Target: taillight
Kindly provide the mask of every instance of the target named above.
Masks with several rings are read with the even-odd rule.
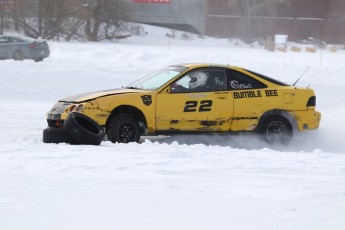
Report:
[[[33,48],[32,49],[36,48],[36,44],[35,43],[31,43],[30,45],[29,43],[29,48]]]
[[[311,96],[313,97],[310,97],[308,101],[306,106],[308,107],[311,106],[316,106],[316,96]]]

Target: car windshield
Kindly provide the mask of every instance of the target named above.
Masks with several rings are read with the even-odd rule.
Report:
[[[189,68],[185,67],[179,67],[173,66],[175,67],[167,67],[165,68],[152,73],[137,81],[127,86],[126,88],[135,89],[151,90],[155,90],[159,88],[172,79],[181,73],[186,71]]]

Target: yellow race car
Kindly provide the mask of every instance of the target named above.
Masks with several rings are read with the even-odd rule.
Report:
[[[154,135],[163,134],[168,135],[182,133],[229,133],[250,132],[258,134],[270,143],[288,144],[291,140],[294,132],[315,129],[319,128],[321,114],[315,110],[316,102],[316,97],[312,89],[293,86],[243,68],[227,65],[203,64],[181,64],[169,66],[152,73],[124,88],[83,94],[69,97],[58,101],[47,114],[48,128],[43,131],[43,141],[47,143],[56,143],[63,142],[79,144],[100,144],[103,139],[121,143],[138,142],[141,135]]]

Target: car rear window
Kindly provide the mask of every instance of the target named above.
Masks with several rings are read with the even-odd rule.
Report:
[[[289,85],[285,83],[272,78],[266,76],[255,72],[250,70],[244,69],[244,70],[257,76],[265,80],[273,83],[278,85],[285,86],[289,86]]]
[[[25,42],[32,42],[36,41],[36,39],[28,37],[21,37],[20,39]]]

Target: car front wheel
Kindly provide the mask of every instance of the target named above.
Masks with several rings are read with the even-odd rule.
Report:
[[[43,58],[35,58],[34,61],[37,62],[42,62],[43,60]]]
[[[270,117],[265,121],[261,130],[261,134],[263,135],[264,140],[271,144],[273,144],[288,145],[290,142],[292,138],[293,134],[292,126],[291,124],[286,118],[278,116],[272,116],[274,117]]]
[[[107,129],[107,134],[108,140],[109,140],[114,143],[118,142],[119,143],[139,142],[140,136],[140,128],[138,122],[131,115],[127,114],[121,114],[123,115],[118,115],[112,119]]]

